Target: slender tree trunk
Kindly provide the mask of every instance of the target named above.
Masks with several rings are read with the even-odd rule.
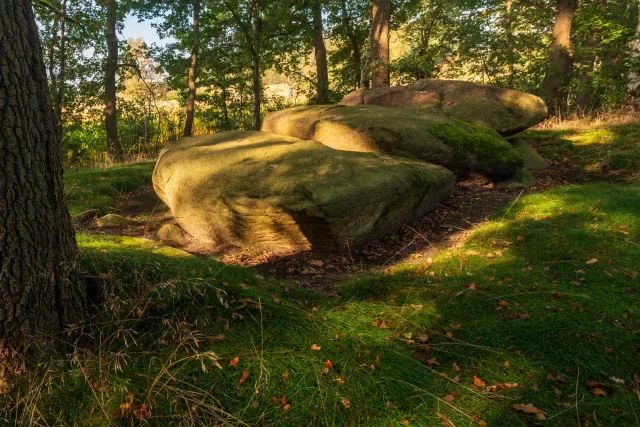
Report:
[[[370,37],[370,49],[372,72],[372,86],[373,88],[390,86],[390,59],[389,55],[390,19],[390,0],[373,0],[372,21]]]
[[[61,141],[62,139],[63,124],[62,117],[62,107],[64,102],[64,98],[66,90],[66,37],[65,39],[66,25],[67,0],[63,0],[62,7],[62,11],[60,29],[60,64],[58,84],[58,89],[56,93],[54,93],[55,100],[54,109],[57,121],[58,129],[58,136]]]
[[[50,83],[51,92],[55,94],[57,91],[57,78],[55,70],[56,58],[56,45],[58,41],[59,19],[59,15],[54,12],[52,25],[51,30],[51,37],[49,42],[48,57],[48,71]]]
[[[62,152],[56,129],[55,117],[50,99],[38,31],[31,0],[1,0],[0,5],[0,114],[0,224],[0,376],[23,368],[27,349],[50,348],[65,325],[81,322],[85,314],[85,290],[80,280],[74,231],[64,198]]]
[[[222,96],[222,108],[225,126],[223,129],[228,130],[229,125],[230,121],[228,109],[227,104],[228,95],[227,92],[226,83],[221,84]]]
[[[200,6],[201,8],[200,0],[195,0],[193,3],[193,40],[191,64],[188,77],[188,87],[189,93],[187,103],[187,112],[184,131],[184,136],[188,137],[192,135],[192,130],[196,97],[196,86],[197,64],[199,45],[199,26]]]
[[[515,63],[515,54],[513,28],[513,0],[506,0],[505,7],[505,29],[507,44],[506,54],[508,67],[508,79],[507,84],[509,88],[513,88],[514,84],[515,73],[514,69]]]
[[[260,54],[261,32],[262,21],[260,15],[259,3],[258,0],[253,0],[251,9],[252,13],[252,44],[251,48],[252,60],[252,81],[253,99],[252,128],[255,130],[260,130],[261,126],[261,90],[262,92],[261,81]]]
[[[328,103],[329,89],[327,57],[323,34],[322,7],[320,0],[314,0],[312,5],[313,11],[313,37],[317,74],[317,85],[316,104],[323,104]]]
[[[355,83],[356,87],[361,87],[361,75],[362,63],[360,48],[351,23],[351,18],[346,6],[346,0],[342,0],[341,3],[343,25],[351,46],[355,77]]]
[[[632,58],[636,66],[633,66],[630,70],[628,76],[628,93],[630,98],[636,102],[640,101],[640,73],[637,65],[640,64],[640,9],[638,12],[638,19],[635,37],[631,44],[632,52]]]
[[[117,12],[117,7],[116,0],[105,0],[107,10],[106,29],[107,51],[108,49],[107,57],[105,85],[105,123],[107,139],[107,147],[110,158],[115,161],[122,161],[124,158],[123,152],[118,139],[117,112],[116,93],[116,74],[118,66],[118,41],[116,32]]]
[[[546,100],[550,115],[561,114],[566,113],[569,78],[572,67],[572,61],[570,53],[571,45],[571,29],[577,5],[577,0],[557,0],[557,6],[556,17],[553,35],[554,39],[551,48],[551,53],[550,68],[548,73],[547,90]]]

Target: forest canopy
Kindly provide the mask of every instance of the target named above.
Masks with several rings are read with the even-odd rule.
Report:
[[[369,86],[381,63],[391,85],[408,84],[424,78],[461,79],[524,91],[544,98],[553,116],[582,115],[615,110],[628,103],[637,88],[638,2],[627,0],[381,0],[287,0],[97,0],[54,0],[35,3],[44,56],[67,163],[78,167],[109,159],[118,160],[125,155],[142,157],[155,154],[166,141],[189,135],[236,129],[259,129],[263,113],[289,106],[312,103],[335,103],[356,88]],[[126,18],[151,22],[161,39],[168,42],[151,46],[142,39],[125,39],[122,34]],[[372,48],[380,49],[377,12],[388,23],[388,57],[378,58]]]

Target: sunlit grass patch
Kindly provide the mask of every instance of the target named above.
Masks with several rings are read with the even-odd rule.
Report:
[[[155,163],[151,161],[131,164],[120,165],[104,168],[84,169],[66,173],[64,177],[66,197],[72,216],[78,215],[88,211],[94,211],[98,215],[103,215],[112,211],[117,193],[133,191],[140,187],[151,183],[151,177]]]
[[[605,122],[581,122],[572,126],[558,126],[547,129],[531,129],[519,135],[537,148],[541,155],[546,158],[558,162],[563,162],[567,159],[584,172],[592,174],[611,174],[615,177],[636,182],[640,179],[640,123],[634,122],[625,123]]]

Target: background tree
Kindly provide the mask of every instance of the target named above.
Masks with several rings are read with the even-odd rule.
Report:
[[[112,160],[117,161],[123,160],[124,154],[118,138],[117,111],[117,99],[116,76],[118,68],[118,40],[116,31],[117,17],[117,0],[105,0],[106,10],[106,31],[107,51],[105,83],[105,124],[107,139],[107,146],[108,152]]]
[[[50,347],[64,326],[82,321],[85,314],[85,290],[79,279],[77,251],[71,219],[65,203],[62,175],[62,155],[55,114],[48,94],[47,79],[31,0],[4,0],[0,5],[0,121],[0,191],[3,197],[0,203],[0,367],[3,371],[19,369],[23,366],[25,351],[35,343]]]
[[[370,59],[372,70],[372,88],[390,86],[390,67],[389,44],[390,38],[391,0],[374,0],[373,4],[371,30],[369,39],[370,43]]]
[[[184,136],[191,136],[192,134],[193,121],[196,98],[196,85],[197,67],[199,44],[199,25],[201,4],[200,0],[195,0],[192,5],[193,9],[193,42],[191,54],[191,62],[188,77],[188,87],[189,93],[187,103],[186,122],[185,120]]]

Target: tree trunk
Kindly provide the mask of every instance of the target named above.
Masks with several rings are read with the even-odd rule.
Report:
[[[341,1],[342,14],[342,18],[345,31],[351,45],[353,62],[354,62],[355,83],[357,88],[361,86],[361,73],[362,67],[361,58],[360,47],[354,33],[353,28],[351,23],[351,19],[346,6],[346,0]]]
[[[229,127],[230,121],[228,109],[227,104],[228,95],[227,92],[226,83],[225,83],[221,85],[222,95],[222,105],[221,105],[223,113],[224,123],[224,130],[230,130]]]
[[[38,32],[31,0],[1,0],[0,5],[0,114],[0,224],[0,375],[23,368],[27,348],[50,348],[65,325],[81,322],[85,314],[85,290],[79,278],[77,251],[71,219],[64,200],[62,152],[56,129],[55,117],[48,93],[47,81]]]
[[[49,42],[48,57],[48,71],[50,83],[51,92],[55,94],[57,91],[57,78],[55,70],[56,56],[56,46],[58,39],[59,15],[55,12],[54,12],[52,25],[51,30],[51,37]]]
[[[107,139],[107,147],[110,158],[115,161],[122,161],[124,158],[123,152],[118,139],[117,114],[116,93],[116,74],[118,66],[118,41],[116,33],[117,11],[117,7],[116,0],[105,0],[107,10],[106,29],[107,50],[108,48],[105,84],[105,123]]]
[[[328,102],[329,90],[327,54],[324,42],[323,33],[322,8],[320,0],[314,0],[312,5],[313,13],[313,37],[317,74],[317,85],[316,104],[324,104]]]
[[[390,0],[374,0],[372,14],[372,21],[370,37],[370,49],[372,72],[372,86],[373,88],[390,86],[389,47],[389,39],[390,35],[389,31],[390,23]]]
[[[66,89],[66,41],[65,35],[66,29],[67,0],[63,0],[62,7],[62,12],[60,20],[60,65],[58,83],[58,89],[56,93],[54,93],[55,100],[54,109],[57,121],[58,137],[62,141],[63,122],[62,119],[62,106],[64,102],[64,98]]]
[[[571,43],[571,29],[577,5],[577,0],[557,0],[557,6],[556,17],[553,35],[554,39],[551,48],[550,68],[548,74],[547,89],[546,100],[550,115],[562,115],[566,113],[569,78],[572,67],[572,61],[570,53]]]
[[[640,100],[640,72],[638,72],[637,66],[633,66],[630,70],[628,76],[628,92],[630,99],[636,101]],[[635,37],[631,44],[632,50],[632,58],[635,64],[640,64],[640,10],[638,14],[638,19]]]
[[[505,7],[505,29],[507,44],[506,54],[508,67],[508,75],[507,86],[512,89],[514,85],[515,72],[514,69],[515,63],[513,25],[513,0],[506,0]]]
[[[188,77],[188,87],[189,93],[187,103],[187,112],[184,131],[184,136],[188,137],[192,135],[192,130],[194,114],[194,110],[196,99],[196,84],[197,62],[199,46],[199,26],[200,4],[200,0],[195,0],[193,3],[193,40],[191,64]]]
[[[252,15],[252,44],[251,48],[252,60],[252,82],[253,100],[252,125],[253,130],[260,130],[261,126],[261,80],[260,57],[260,42],[262,21],[260,15],[258,0],[253,0],[251,9]]]

